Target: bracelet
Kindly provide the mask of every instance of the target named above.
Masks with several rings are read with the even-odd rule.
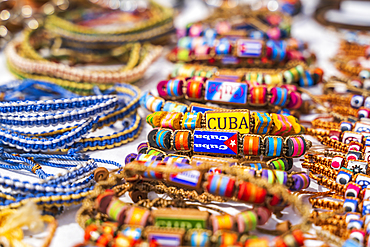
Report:
[[[244,68],[232,69],[220,68],[212,66],[207,66],[188,64],[177,64],[170,76],[171,78],[178,77],[194,77],[196,76],[209,78],[228,75],[229,76],[239,77],[239,79],[247,81],[252,86],[262,85],[293,84],[293,83],[303,87],[315,85],[322,82],[323,70],[318,67],[311,71],[307,70],[306,66],[303,62],[297,61],[287,63],[283,69],[270,69]]]
[[[266,134],[279,135],[292,135],[304,133],[304,128],[294,116],[285,116],[280,114],[259,112],[251,112],[247,109],[233,110],[221,109],[219,110],[208,111],[203,114],[199,112],[188,112],[184,113],[180,112],[169,112],[161,111],[152,113],[147,116],[146,121],[154,128],[158,127],[167,128],[174,130],[193,130],[196,128],[201,128],[223,130],[235,130],[242,134],[249,134],[249,133],[262,135]]]
[[[91,9],[91,3],[84,6],[80,5],[76,10],[69,10],[69,16],[56,15],[50,16],[45,20],[45,28],[51,33],[63,38],[67,42],[67,46],[73,47],[77,46],[89,50],[96,50],[110,49],[118,46],[124,43],[131,42],[154,40],[168,34],[174,30],[173,21],[174,13],[172,9],[164,7],[151,0],[147,12],[149,18],[134,23],[133,27],[126,27],[128,26],[118,27],[96,28],[92,26],[87,27],[78,23],[78,21],[73,18],[76,16],[80,17],[81,15],[80,11],[85,11],[85,9]],[[94,21],[94,16],[86,20],[88,22]]]
[[[263,136],[247,134],[241,134],[237,131],[207,130],[209,129],[195,129],[193,133],[187,130],[179,130],[173,131],[169,129],[161,129],[151,130],[148,135],[148,145],[152,147],[167,151],[186,152],[216,155],[237,156],[258,156],[263,155],[267,157],[278,157],[283,156],[288,158],[301,156],[311,147],[312,143],[300,135],[290,136],[284,138],[279,136]]]

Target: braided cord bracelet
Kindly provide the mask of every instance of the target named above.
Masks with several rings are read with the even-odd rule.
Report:
[[[160,129],[151,130],[148,135],[148,143],[150,147],[156,148],[167,151],[186,152],[215,155],[238,156],[258,156],[263,155],[267,157],[300,157],[311,147],[312,143],[299,135],[288,136],[284,138],[280,136],[264,136],[249,134],[241,134],[237,131],[207,130],[209,129],[195,129],[193,133],[187,130],[179,130],[173,131],[169,129]]]

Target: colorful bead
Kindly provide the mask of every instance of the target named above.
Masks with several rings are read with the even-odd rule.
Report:
[[[255,134],[261,134],[261,135],[269,133],[270,129],[272,125],[272,120],[269,114],[268,113],[260,112],[252,112],[252,116],[254,120],[255,126],[254,130]]]
[[[126,219],[124,221],[125,224],[130,225],[135,225],[144,227],[146,225],[150,212],[148,209],[140,207],[132,207],[127,211],[126,215]]]
[[[336,169],[334,170],[339,170],[340,168],[344,166],[345,162],[345,158],[342,156],[334,156],[334,158],[332,160],[331,164],[331,168]]]
[[[291,158],[303,156],[302,155],[306,152],[306,142],[304,138],[305,137],[299,136],[293,136],[295,137],[289,136],[286,141],[288,148],[286,155],[288,157],[293,157]]]
[[[190,245],[190,246],[195,247],[206,247],[210,246],[210,234],[206,231],[202,231],[198,230],[196,231],[192,231],[190,235],[190,241],[189,239]]]
[[[234,179],[226,176],[224,176],[217,174],[212,174],[208,176],[208,178],[207,191],[212,194],[227,197],[232,197],[234,191],[235,181]]]
[[[204,83],[199,81],[189,80],[187,83],[187,92],[186,92],[188,97],[190,98],[197,99],[201,99],[202,97],[202,92],[204,85]]]
[[[146,119],[147,123],[153,127],[154,128],[159,127],[160,125],[161,120],[167,115],[167,112],[161,111],[157,112],[155,112],[151,114],[148,115]]]
[[[215,46],[215,50],[216,54],[220,55],[229,54],[231,50],[232,46],[229,40],[225,38],[224,38],[220,40],[219,44]]]
[[[183,93],[182,90],[183,85],[183,81],[178,79],[172,79],[174,80],[170,80],[167,82],[166,89],[167,95],[170,97],[181,97]]]
[[[271,157],[282,156],[283,146],[283,138],[279,137],[277,137],[267,136],[265,139],[265,145],[266,147],[265,152],[265,156]]]
[[[262,140],[261,136],[245,134],[243,138],[243,154],[247,156],[259,156],[260,154],[260,150],[261,140]]]
[[[362,189],[362,186],[356,184],[351,182],[352,183],[348,183],[347,186],[345,194],[345,197],[358,197],[359,194],[361,189]]]
[[[270,100],[270,104],[278,106],[283,106],[287,103],[288,95],[288,90],[284,88],[274,87],[270,90],[272,96]]]
[[[253,239],[249,239],[245,242],[244,247],[267,247],[271,246],[269,244],[269,240],[264,238],[255,238]]]
[[[344,211],[347,212],[356,212],[357,210],[358,205],[359,203],[359,199],[357,198],[349,197],[347,198],[346,198],[343,204]]]
[[[174,129],[172,130],[180,129],[180,122],[183,116],[183,114],[181,113],[173,112],[169,112],[162,118],[161,122],[161,126],[160,127],[165,128]]]
[[[164,100],[161,98],[154,96],[150,93],[147,93],[143,95],[140,100],[140,104],[150,111],[153,112],[160,111],[164,103]]]
[[[299,78],[299,82],[298,84],[303,87],[309,87],[314,85],[314,82],[310,73],[308,72],[310,71],[305,71],[303,77],[302,75],[300,79]]]
[[[230,215],[226,214],[227,215],[213,215],[210,217],[210,221],[212,222],[213,231],[216,232],[219,230],[232,230],[234,226],[234,217]]]
[[[140,143],[137,148],[138,155],[139,154],[145,154],[148,149],[148,144],[145,142],[141,143]]]
[[[234,246],[237,242],[238,238],[238,234],[234,232],[224,231],[222,231],[218,238],[217,246],[221,247],[226,246]]]
[[[238,229],[239,233],[242,233],[254,230],[256,229],[257,225],[258,218],[255,212],[253,211],[244,211],[246,212],[242,212],[237,215],[236,216],[236,220],[238,225]]]
[[[181,125],[183,129],[193,130],[196,128],[200,128],[201,126],[201,122],[203,117],[202,113],[198,112],[196,113],[190,112],[186,112],[184,115]]]
[[[191,149],[191,133],[188,131],[175,131],[174,134],[173,140],[173,144],[174,150],[179,151],[190,151]]]
[[[124,219],[127,208],[128,210],[128,205],[117,198],[115,197],[113,197],[106,211],[106,212],[110,219],[111,219],[118,222],[121,226],[123,223]]]
[[[283,115],[272,113],[270,115],[273,121],[274,125],[274,126],[271,131],[271,134],[276,135],[285,135],[289,134],[292,129],[293,126],[292,125],[290,122],[288,117]]]
[[[292,178],[294,182],[294,186],[289,188],[292,191],[300,191],[300,190],[308,188],[308,187],[310,184],[310,180],[309,176],[305,173],[301,173],[297,174],[293,174],[292,177]]]
[[[369,118],[370,114],[370,109],[364,107],[360,107],[358,112],[357,116],[359,119],[364,118]]]
[[[258,207],[257,210],[256,214],[258,215],[258,220],[257,224],[259,225],[263,225],[266,224],[269,219],[270,219],[272,214],[271,210],[270,210],[266,207]]]
[[[255,86],[250,89],[249,102],[250,105],[262,106],[267,104],[267,88],[264,86]]]
[[[187,105],[175,102],[167,101],[164,105],[162,111],[169,112],[179,112],[183,113],[187,112]]]
[[[239,185],[238,199],[242,201],[253,203],[261,203],[265,202],[265,199],[267,194],[266,190],[255,185],[251,183],[247,182],[241,182]]]
[[[153,171],[145,171],[142,175],[143,178],[154,179],[160,180],[163,179],[163,175],[161,173],[151,170]],[[143,164],[147,167],[157,167],[163,165],[164,165],[164,163],[156,161],[155,161],[149,160],[151,161],[147,161]]]
[[[285,171],[281,171],[275,170],[264,169],[261,174],[261,178],[265,179],[271,184],[278,182],[279,184],[286,185],[287,181],[287,174]]]
[[[363,105],[364,101],[364,96],[360,95],[353,95],[351,99],[350,105],[352,105],[350,106],[356,109],[360,108]]]
[[[302,106],[303,102],[302,97],[300,93],[294,91],[289,93],[289,101],[287,105],[285,106],[289,109],[298,109]]]
[[[292,159],[286,158],[280,158],[272,160],[269,161],[270,167],[276,170],[287,171],[288,171],[292,168],[293,164],[293,163]]]
[[[348,170],[344,168],[341,168],[338,173],[336,178],[336,182],[340,184],[344,185],[350,182],[351,180],[353,175],[352,171]]]
[[[165,129],[158,129],[155,140],[158,147],[162,149],[169,150],[171,149],[171,139],[172,131]]]

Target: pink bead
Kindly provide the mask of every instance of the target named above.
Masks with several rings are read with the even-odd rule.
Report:
[[[302,102],[301,94],[297,92],[291,92],[290,95],[290,101],[286,107],[290,109],[299,109],[301,107],[303,100]]]
[[[270,39],[272,39],[276,40],[280,38],[281,34],[280,29],[276,27],[274,28],[272,28],[267,31],[267,34]]]
[[[281,88],[285,88],[289,91],[294,92],[298,91],[297,88],[297,86],[295,85],[289,84],[285,84],[281,86]]]
[[[268,208],[264,207],[258,207],[256,211],[257,211],[258,219],[258,225],[263,225],[270,219],[272,214],[270,210]]]

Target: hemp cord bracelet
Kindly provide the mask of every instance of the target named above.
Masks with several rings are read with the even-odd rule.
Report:
[[[187,130],[179,130],[173,131],[169,129],[156,128],[149,132],[148,137],[148,143],[150,147],[156,148],[167,151],[186,152],[201,154],[207,154],[221,156],[258,156],[262,155],[268,157],[278,157],[282,156],[290,158],[302,156],[313,145],[310,141],[299,135],[288,136],[284,138],[280,136],[264,136],[249,134],[245,134],[241,135],[238,131],[230,131],[199,129],[195,129],[193,133]]]

